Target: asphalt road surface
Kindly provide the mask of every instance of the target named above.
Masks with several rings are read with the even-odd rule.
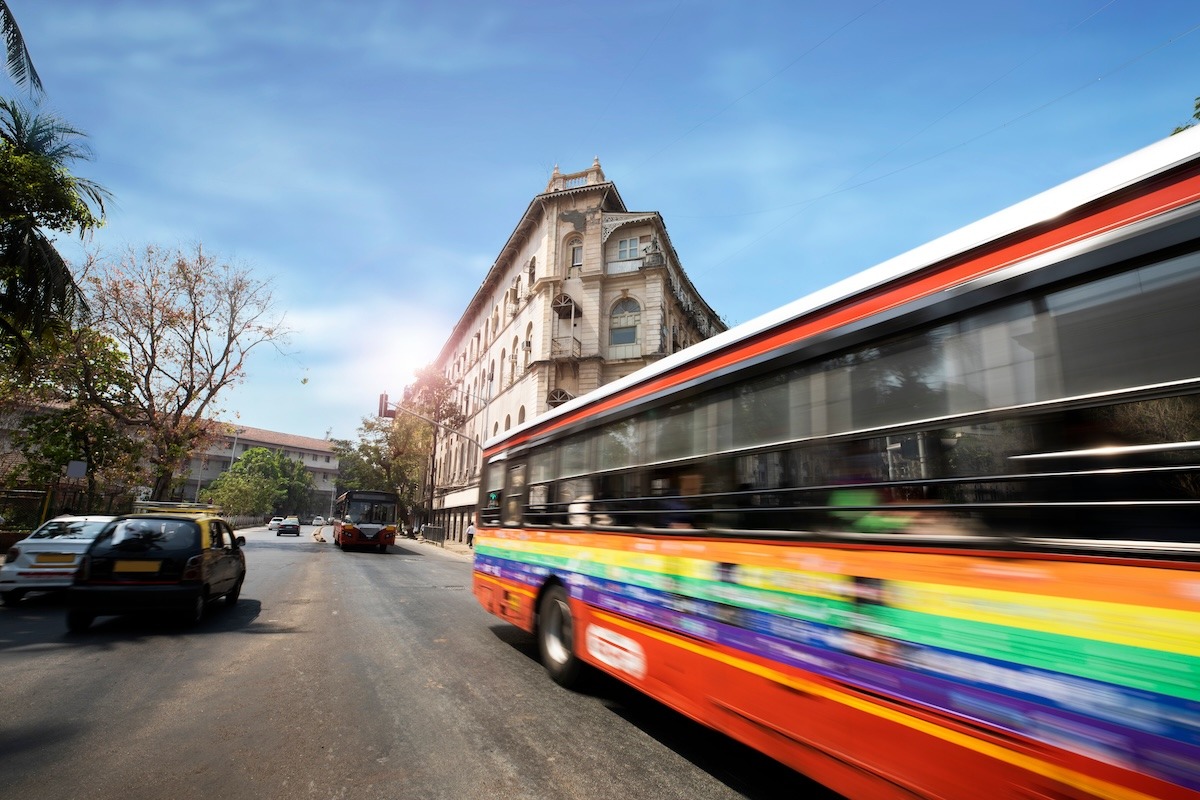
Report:
[[[67,635],[62,597],[34,594],[16,608],[0,608],[0,672],[5,682],[0,712],[0,796],[25,800],[132,798],[555,798],[836,798],[784,767],[614,682],[600,677],[587,693],[570,692],[550,682],[537,660],[534,639],[484,612],[471,597],[470,556],[406,540],[386,554],[344,551],[315,541],[308,525],[300,538],[278,537],[264,529],[246,530],[248,575],[238,606],[214,605],[196,628],[151,619],[100,618],[86,634]]]

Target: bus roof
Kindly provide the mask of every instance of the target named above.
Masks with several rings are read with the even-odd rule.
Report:
[[[733,344],[862,293],[875,289],[961,254],[1048,221],[1159,174],[1200,158],[1200,125],[1175,134],[961,228],[666,357],[661,360],[570,401],[484,442],[484,454],[498,443],[534,429],[718,351]]]

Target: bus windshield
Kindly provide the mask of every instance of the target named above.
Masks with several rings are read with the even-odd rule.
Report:
[[[375,524],[386,525],[395,523],[396,506],[394,503],[386,502],[359,500],[355,500],[347,503],[346,520],[354,524]]]

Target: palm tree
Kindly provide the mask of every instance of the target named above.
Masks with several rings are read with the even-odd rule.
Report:
[[[18,358],[28,352],[28,337],[38,337],[70,318],[84,304],[70,267],[55,248],[48,231],[88,233],[103,223],[105,201],[110,195],[100,184],[73,176],[67,167],[75,161],[91,159],[91,152],[80,140],[83,134],[54,115],[32,113],[18,103],[0,97],[0,338],[15,347]]]
[[[29,86],[32,95],[40,95],[44,93],[43,86],[34,66],[23,37],[14,17],[5,0],[0,0],[0,32],[4,36],[7,55],[7,71],[17,86]]]

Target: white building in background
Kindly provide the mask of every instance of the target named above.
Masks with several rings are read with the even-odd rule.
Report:
[[[587,171],[562,175],[556,166],[545,191],[533,198],[441,350],[435,364],[454,386],[467,422],[459,436],[438,433],[434,462],[433,523],[446,527],[449,538],[460,538],[479,500],[480,443],[543,412],[722,331],[727,327],[694,287],[684,271],[659,211],[629,211],[613,183],[606,179],[597,159]]]
[[[279,452],[303,465],[313,476],[312,485],[314,493],[310,508],[289,510],[303,516],[329,513],[337,484],[339,462],[331,441],[272,431],[228,423],[222,423],[224,431],[203,453],[195,454],[190,459],[182,485],[174,499],[195,502],[199,493],[221,474],[229,469],[233,461],[251,448],[262,447],[274,452]]]

